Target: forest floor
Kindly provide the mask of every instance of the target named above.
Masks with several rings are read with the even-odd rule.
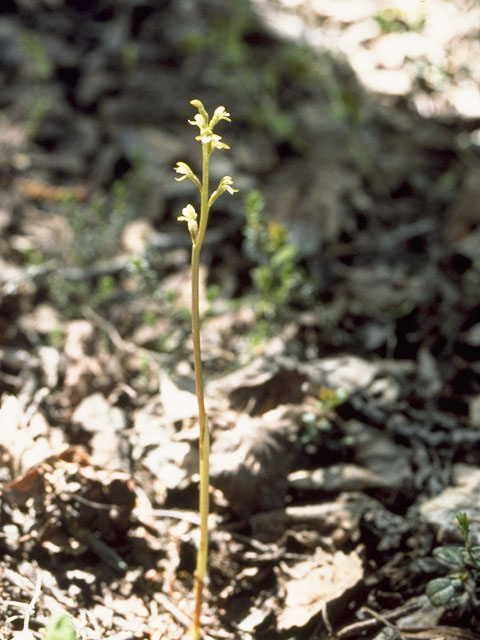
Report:
[[[220,2],[184,0],[2,0],[0,26],[0,640],[40,638],[51,613],[67,611],[81,640],[178,640],[188,637],[198,528],[198,452],[189,304],[190,237],[177,216],[197,195],[190,184],[175,182],[173,168],[179,160],[200,167],[200,147],[187,120],[196,114],[189,100],[199,97],[210,111],[223,104],[232,116],[217,129],[231,149],[213,154],[212,184],[231,174],[240,193],[223,195],[214,205],[202,258],[202,331],[207,407],[212,436],[209,577],[203,611],[205,637],[245,640],[412,639],[474,640],[480,638],[480,198],[479,7],[468,0],[389,3],[381,0]],[[462,537],[457,515],[466,513],[471,530]],[[20,635],[26,620],[31,635]]]

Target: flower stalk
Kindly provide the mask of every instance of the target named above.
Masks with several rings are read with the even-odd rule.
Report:
[[[192,100],[191,104],[199,111],[189,123],[199,128],[199,135],[195,138],[202,143],[202,176],[200,181],[189,165],[179,161],[173,170],[181,176],[175,179],[180,182],[188,179],[200,190],[200,214],[199,218],[193,205],[187,204],[178,220],[186,222],[192,240],[191,261],[191,312],[195,385],[198,407],[199,429],[199,491],[200,539],[197,556],[194,585],[194,606],[191,631],[192,640],[201,640],[201,621],[202,597],[207,573],[208,555],[209,473],[209,458],[210,436],[207,414],[205,408],[200,332],[199,293],[199,271],[201,251],[207,227],[210,208],[220,195],[226,191],[233,195],[238,190],[233,187],[233,179],[229,176],[223,176],[215,190],[209,195],[209,166],[211,154],[217,149],[229,149],[228,145],[224,143],[219,135],[214,133],[214,127],[222,120],[230,121],[229,114],[222,105],[216,108],[211,120],[201,100]]]

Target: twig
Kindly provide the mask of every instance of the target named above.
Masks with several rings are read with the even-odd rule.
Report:
[[[186,628],[190,627],[191,622],[188,616],[181,611],[177,606],[172,603],[164,593],[158,592],[153,596],[156,601],[167,611],[181,624]]]
[[[363,610],[380,622],[382,624],[394,631],[402,640],[405,640],[405,637],[399,629],[398,627],[393,624],[386,618],[382,615],[376,612],[368,607],[363,607]]]
[[[344,627],[337,632],[336,637],[343,640],[344,638],[357,637],[363,632],[377,628],[381,621],[375,617],[365,620],[364,620],[350,624]],[[419,609],[422,605],[421,599],[413,602],[409,602],[385,614],[383,617],[391,620],[399,618]]]

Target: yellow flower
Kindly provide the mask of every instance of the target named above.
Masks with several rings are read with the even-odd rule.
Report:
[[[201,190],[201,185],[199,180],[192,170],[189,165],[183,162],[177,162],[177,164],[174,168],[174,171],[182,175],[174,179],[179,182],[189,179],[196,185],[199,190]]]
[[[210,208],[216,200],[220,195],[226,191],[232,195],[236,192],[238,192],[238,189],[233,188],[233,179],[229,176],[224,176],[220,181],[217,188],[211,195],[208,202]]]
[[[213,130],[213,128],[220,120],[225,120],[229,122],[231,122],[230,115],[225,109],[225,107],[221,106],[220,106],[216,108],[212,118],[210,122],[210,126]]]
[[[226,191],[232,195],[236,192],[238,192],[238,189],[233,188],[233,179],[229,176],[224,176],[221,180],[219,185],[219,189]]]
[[[187,206],[182,209],[182,216],[178,217],[179,222],[180,221],[186,221],[187,223],[191,221],[196,221],[197,217],[197,214],[194,207],[190,204],[187,205]]]
[[[197,236],[198,232],[197,213],[192,205],[190,204],[181,210],[183,215],[177,218],[178,221],[186,221],[188,228],[190,234],[193,242],[195,243]]]
[[[200,100],[195,99],[191,101],[192,105],[197,107],[199,113],[194,116],[193,120],[188,120],[188,122],[194,126],[198,126],[201,134],[195,138],[201,142],[201,143],[210,145],[209,151],[210,153],[215,149],[229,149],[230,147],[221,141],[221,136],[213,133],[213,129],[220,120],[226,120],[231,122],[229,117],[230,115],[223,106],[217,107],[210,121],[209,116]]]

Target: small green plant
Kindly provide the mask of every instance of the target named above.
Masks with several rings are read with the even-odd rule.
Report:
[[[47,80],[51,78],[54,70],[52,62],[48,54],[46,47],[38,36],[32,32],[24,32],[20,39],[21,48],[28,62],[31,66],[35,77],[41,80]]]
[[[59,611],[51,616],[44,631],[43,640],[78,640],[78,636],[70,616],[63,611]],[[29,603],[26,607],[26,611],[23,620],[23,630],[14,633],[13,640],[35,640],[35,637],[29,628],[30,619],[34,611],[37,602],[41,594],[41,578],[38,574],[33,595]],[[9,602],[9,604],[24,606],[23,603]]]
[[[344,389],[332,389],[322,385],[319,390],[316,410],[307,412],[302,415],[303,430],[299,440],[307,453],[316,453],[319,447],[338,450],[341,448],[347,449],[347,442],[345,438],[341,443],[334,432],[332,420],[334,416],[334,410],[349,398],[349,393]]]
[[[76,317],[84,304],[96,308],[111,302],[117,294],[116,278],[109,274],[88,277],[88,270],[96,263],[103,261],[116,254],[123,230],[134,217],[143,197],[143,184],[138,167],[134,167],[121,178],[115,181],[108,192],[93,195],[85,202],[79,202],[69,195],[61,202],[63,214],[71,231],[71,242],[67,243],[62,256],[67,266],[86,270],[85,279],[64,277],[61,270],[53,272],[48,278],[47,283],[50,299],[57,308],[68,317]],[[143,266],[139,257],[137,263],[133,257],[129,268],[132,273],[140,273]]]
[[[433,606],[443,606],[463,593],[467,594],[474,611],[479,606],[480,580],[480,546],[472,546],[470,539],[470,520],[466,512],[461,512],[456,515],[457,525],[464,540],[464,545],[451,545],[438,547],[433,550],[433,554],[441,564],[448,568],[449,572],[448,576],[430,580],[426,586],[426,594]]]
[[[48,344],[53,347],[57,349],[61,349],[64,343],[65,337],[65,327],[58,326],[50,331],[48,338]]]
[[[47,96],[36,90],[32,94],[28,110],[28,115],[25,127],[28,140],[33,140],[39,131],[44,118],[52,106],[51,99]]]
[[[210,157],[215,150],[229,149],[218,134],[214,133],[214,129],[221,120],[231,121],[228,113],[222,105],[216,108],[211,119],[200,100],[196,99],[190,102],[198,111],[193,120],[188,121],[191,125],[199,127],[199,135],[195,138],[202,144],[202,180],[198,178],[189,165],[183,162],[178,162],[174,169],[181,176],[175,179],[181,181],[188,179],[197,187],[200,193],[200,217],[191,203],[187,204],[178,220],[187,222],[192,244],[191,257],[191,310],[194,368],[195,381],[199,418],[199,476],[200,543],[198,547],[194,590],[194,609],[192,621],[192,639],[197,640],[201,637],[201,606],[203,589],[207,571],[208,547],[209,477],[209,427],[204,401],[202,360],[200,336],[199,285],[199,271],[201,251],[207,226],[210,209],[219,196],[226,191],[232,194],[237,191],[233,186],[233,179],[227,175],[220,180],[216,189],[210,195],[209,180]]]
[[[43,636],[43,640],[78,640],[78,636],[70,616],[64,612],[60,612],[53,615],[49,618],[47,625],[44,630]],[[14,640],[35,640],[35,637],[25,625],[24,628],[21,632],[17,632],[14,637]]]
[[[425,23],[425,17],[424,10],[421,6],[414,10],[409,12],[400,8],[387,8],[377,13],[373,16],[383,33],[418,31],[422,31]]]
[[[341,388],[337,389],[332,389],[321,385],[318,395],[319,409],[326,413],[342,404],[348,399],[350,394],[347,390]]]
[[[27,120],[25,124],[25,128],[28,139],[31,140],[35,137],[41,127],[41,122],[52,106],[51,96],[45,90],[46,83],[51,79],[54,72],[54,67],[47,50],[41,39],[36,34],[27,31],[23,33],[19,40],[22,53],[30,73],[33,84],[25,98],[25,106],[27,114]]]
[[[70,617],[66,612],[60,612],[59,613],[51,616],[44,633],[44,640],[79,640],[74,626]]]
[[[295,301],[307,300],[312,293],[313,288],[299,262],[300,258],[298,248],[289,241],[288,232],[285,226],[269,220],[264,212],[265,204],[260,191],[254,190],[247,195],[245,206],[246,213],[245,244],[246,255],[257,264],[251,271],[252,280],[256,290],[256,306],[260,322],[264,321],[279,320],[291,304]]]
[[[85,266],[116,253],[121,234],[127,223],[133,219],[136,207],[141,197],[141,182],[136,170],[132,170],[113,183],[110,190],[104,194],[95,194],[84,203],[69,201],[63,203],[66,217],[72,230],[73,240],[68,258],[75,266]]]

